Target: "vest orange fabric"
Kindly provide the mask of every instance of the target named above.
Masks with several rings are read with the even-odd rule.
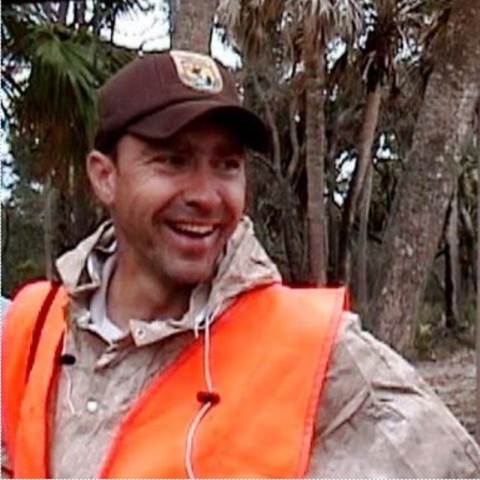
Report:
[[[276,285],[244,294],[216,321],[211,330],[211,368],[214,386],[220,397],[220,402],[213,406],[200,425],[194,440],[193,465],[197,477],[241,477],[245,478],[276,477],[304,477],[308,467],[315,417],[335,334],[345,303],[345,289],[292,289]],[[56,367],[65,326],[67,296],[62,289],[53,302],[39,341],[39,346],[27,386],[18,380],[25,377],[26,362],[34,321],[48,289],[47,283],[31,285],[21,292],[9,311],[5,323],[4,334],[2,392],[2,411],[7,449],[13,462],[15,478],[48,478],[48,425],[49,396],[54,388]],[[206,390],[203,372],[203,341],[201,337],[184,351],[176,362],[158,376],[137,400],[119,427],[99,475],[100,478],[186,478],[184,457],[188,429],[201,406],[196,398],[198,391]]]

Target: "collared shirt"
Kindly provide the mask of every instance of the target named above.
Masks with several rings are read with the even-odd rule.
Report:
[[[90,303],[90,323],[89,328],[97,334],[108,343],[112,343],[125,337],[128,333],[117,326],[109,317],[107,311],[107,294],[111,278],[116,262],[116,256],[113,252],[112,255],[106,260],[102,270],[101,284],[97,291],[93,293]]]

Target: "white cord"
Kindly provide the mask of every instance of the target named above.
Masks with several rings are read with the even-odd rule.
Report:
[[[67,380],[67,403],[69,408],[72,415],[76,415],[76,411],[74,407],[71,395],[72,395],[72,382],[68,369],[65,369],[65,372]]]
[[[206,402],[202,407],[197,414],[190,427],[188,432],[187,439],[186,451],[185,456],[185,466],[188,473],[188,479],[195,480],[195,474],[193,468],[192,456],[193,450],[193,444],[196,431],[201,421],[213,404],[210,402]]]
[[[214,403],[212,401],[208,401],[203,404],[190,426],[187,436],[187,442],[185,454],[185,466],[190,480],[195,480],[195,476],[192,457],[193,453],[193,445],[196,431],[200,423]],[[213,314],[205,319],[204,352],[204,376],[208,392],[214,393],[210,362],[210,325]],[[201,322],[195,322],[195,333],[198,334],[198,328]]]

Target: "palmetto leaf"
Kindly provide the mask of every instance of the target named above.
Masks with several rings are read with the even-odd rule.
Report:
[[[241,0],[221,0],[219,6],[219,18],[221,23],[226,26],[233,36],[233,40],[241,49],[250,62],[262,62],[271,51],[270,45],[281,45],[290,50],[290,56],[295,57],[298,50],[308,46],[315,47],[318,43],[325,45],[332,38],[339,35],[349,37],[359,30],[362,24],[362,14],[361,3],[357,0],[257,0],[253,1]],[[273,60],[267,58],[267,62]]]
[[[95,121],[95,91],[99,84],[99,79],[91,60],[91,53],[87,47],[71,40],[62,40],[53,25],[39,27],[32,32],[29,55],[30,63],[30,73],[26,90],[18,103],[18,111],[21,127],[33,130],[48,143],[48,134],[55,131],[56,145],[48,145],[50,159],[59,161],[67,154],[77,158],[84,155]]]
[[[10,120],[24,135],[34,139],[38,146],[31,160],[36,163],[35,170],[40,178],[51,169],[63,170],[62,176],[64,181],[68,176],[68,165],[72,162],[82,162],[89,147],[96,120],[96,101],[97,89],[111,73],[133,58],[134,52],[113,46],[83,29],[77,31],[59,24],[44,23],[43,19],[31,15],[28,9],[12,10],[3,17],[7,20],[2,26],[2,37],[7,41],[2,66],[3,73],[2,86],[6,86],[10,95],[8,108],[2,104],[2,108],[10,113]]]

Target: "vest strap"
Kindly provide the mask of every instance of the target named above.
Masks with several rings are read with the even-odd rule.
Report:
[[[45,298],[35,322],[31,340],[25,376],[25,385],[28,383],[31,371],[36,356],[41,334],[49,312],[56,296],[60,288],[60,284],[56,283],[52,283],[50,289]]]

